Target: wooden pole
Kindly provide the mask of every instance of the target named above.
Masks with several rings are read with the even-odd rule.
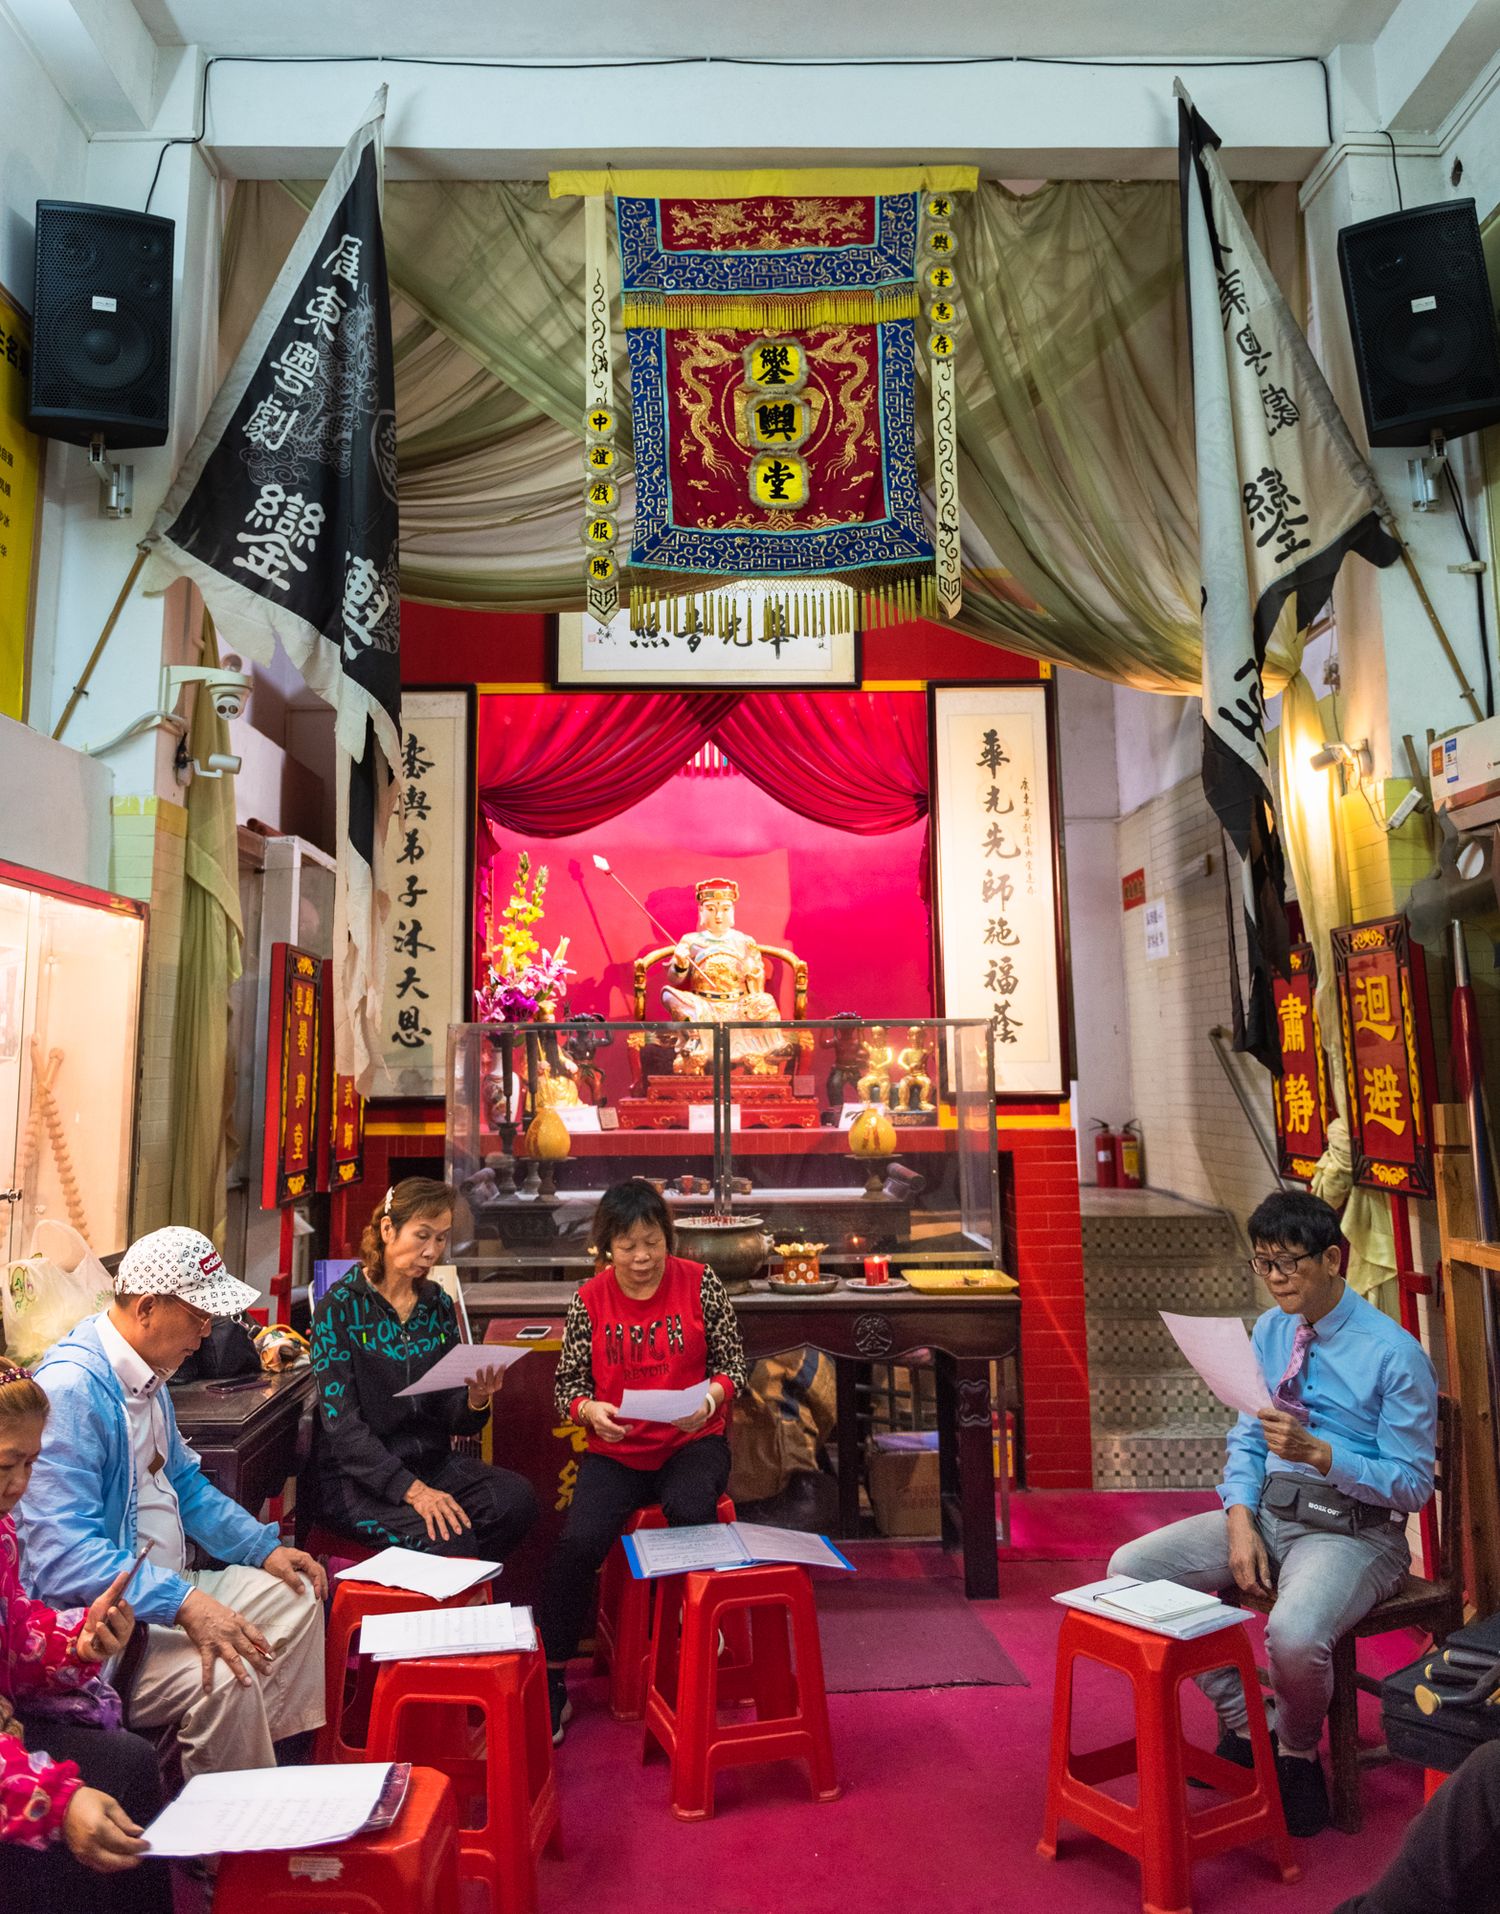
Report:
[[[86,693],[89,682],[115,626],[126,601],[146,561],[147,551],[144,546],[139,548],[133,564],[121,588],[92,652],[52,735],[54,740],[59,739],[66,728],[78,704]]]
[[[1389,528],[1397,538],[1403,563],[1419,599],[1460,687],[1461,694],[1469,706],[1476,721],[1484,719],[1485,714],[1482,710],[1428,594],[1409,548],[1391,523]]]
[[[1481,1615],[1500,1607],[1500,1471],[1497,1467],[1496,1434],[1485,1332],[1485,1287],[1492,1278],[1479,1259],[1485,1252],[1477,1242],[1478,1218],[1467,1112],[1462,1105],[1438,1104],[1432,1111],[1436,1170],[1436,1192],[1444,1271],[1444,1316],[1448,1390],[1458,1401],[1463,1432],[1466,1485],[1464,1551],[1467,1590]],[[1500,1258],[1500,1250],[1490,1250],[1489,1257]]]

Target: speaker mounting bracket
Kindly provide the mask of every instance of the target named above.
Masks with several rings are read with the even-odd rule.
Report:
[[[134,469],[133,465],[113,463],[108,457],[105,439],[100,433],[91,440],[88,450],[89,463],[101,486],[100,515],[114,520],[132,516]]]
[[[1417,512],[1430,512],[1442,509],[1441,503],[1440,484],[1444,470],[1448,462],[1444,434],[1434,429],[1431,435],[1429,451],[1426,456],[1408,459],[1412,506]]]

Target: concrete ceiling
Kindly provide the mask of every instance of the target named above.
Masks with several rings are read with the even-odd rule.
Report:
[[[699,0],[628,0],[614,7],[597,0],[553,0],[543,6],[504,0],[279,0],[226,5],[224,0],[134,0],[135,9],[158,44],[197,44],[210,54],[306,56],[376,52],[436,58],[533,60],[681,56],[830,58],[1018,55],[1050,57],[1158,56],[1171,60],[1328,54],[1337,44],[1372,42],[1395,10],[1398,0],[1106,0],[1067,0],[1047,7],[1032,0],[949,0],[949,4],[913,7],[910,0],[763,0],[756,6],[722,6]]]

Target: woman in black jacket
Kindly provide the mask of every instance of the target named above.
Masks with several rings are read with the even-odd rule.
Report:
[[[322,1519],[375,1546],[398,1544],[441,1554],[501,1559],[527,1534],[539,1511],[534,1492],[522,1476],[453,1452],[452,1438],[481,1432],[504,1373],[498,1366],[480,1371],[468,1387],[399,1396],[460,1339],[455,1305],[429,1274],[446,1249],[456,1197],[448,1184],[412,1177],[391,1188],[363,1234],[360,1269],[350,1272],[325,1296],[314,1317],[311,1360],[319,1391],[320,1424],[316,1455],[316,1501]]]

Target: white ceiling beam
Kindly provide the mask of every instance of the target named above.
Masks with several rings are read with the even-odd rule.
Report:
[[[1229,170],[1240,177],[1301,180],[1329,143],[1322,76],[1316,65],[1287,68],[1270,88],[1263,68],[984,66],[872,67],[865,73],[701,63],[630,70],[405,67],[373,61],[344,64],[216,64],[211,72],[206,142],[225,171],[240,177],[318,177],[326,173],[380,80],[391,85],[385,137],[391,177],[536,178],[554,167],[810,165],[953,160],[977,162],[986,175],[1000,177],[1172,178],[1177,168],[1173,72],[1182,72],[1201,111],[1222,136]]]
[[[1500,0],[1402,0],[1373,44],[1381,126],[1413,132],[1432,131],[1441,126],[1500,48]]]
[[[135,132],[151,127],[157,108],[157,46],[130,0],[0,0],[52,81],[87,132],[110,131]]]

